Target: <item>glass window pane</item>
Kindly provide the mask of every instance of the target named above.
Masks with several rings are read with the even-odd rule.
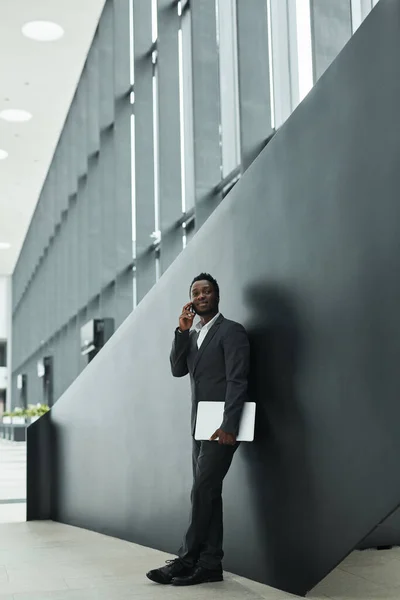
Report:
[[[221,132],[222,154],[222,177],[226,176],[240,164],[238,90],[237,45],[236,14],[236,4],[234,0],[218,0],[216,4],[217,8],[217,28],[219,47],[220,96],[221,100]]]
[[[182,12],[179,47],[180,77],[181,113],[181,149],[182,171],[182,212],[188,212],[193,208],[195,203],[194,166],[193,126],[193,98],[192,75],[192,53],[191,30],[191,18],[190,7]]]

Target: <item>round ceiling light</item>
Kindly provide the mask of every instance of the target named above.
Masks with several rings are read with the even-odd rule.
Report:
[[[7,250],[11,248],[11,244],[6,242],[0,242],[0,250]]]
[[[43,21],[34,21],[26,23],[22,28],[22,34],[31,39],[36,41],[49,42],[56,41],[63,37],[64,33],[63,28],[59,25],[53,22]]]
[[[0,112],[0,118],[6,121],[13,122],[25,122],[29,121],[32,117],[31,113],[24,110],[14,109],[7,109]]]
[[[7,158],[8,156],[8,152],[4,150],[0,149],[0,160],[3,160]]]

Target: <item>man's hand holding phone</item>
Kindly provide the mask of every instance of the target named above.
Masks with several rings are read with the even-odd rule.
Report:
[[[182,332],[189,330],[192,326],[194,317],[195,317],[195,313],[192,302],[190,302],[183,307],[182,313],[179,318],[179,330]]]

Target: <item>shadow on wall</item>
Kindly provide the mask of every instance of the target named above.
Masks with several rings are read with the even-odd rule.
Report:
[[[314,518],[315,498],[307,453],[307,442],[305,416],[302,411],[298,396],[299,392],[298,372],[302,356],[304,334],[294,297],[282,287],[267,284],[250,286],[245,294],[245,303],[250,315],[246,326],[251,343],[251,370],[249,384],[249,397],[257,402],[257,414],[255,440],[253,444],[244,444],[242,450],[246,459],[248,482],[256,522],[260,528],[258,538],[262,547],[256,549],[264,554],[266,568],[270,573],[269,580],[283,588],[286,582],[279,581],[279,572],[282,577],[282,563],[287,562],[290,555],[290,571],[297,570],[308,571],[310,566],[305,563],[304,540],[308,538],[309,545],[315,542],[309,537],[314,528],[310,520]],[[299,503],[293,504],[293,495],[299,495]],[[294,533],[287,539],[287,531]],[[274,482],[273,488],[269,482]]]

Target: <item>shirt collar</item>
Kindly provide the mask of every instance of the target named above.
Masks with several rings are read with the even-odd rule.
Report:
[[[204,328],[206,328],[208,331],[216,321],[220,315],[220,313],[218,312],[213,319],[203,326],[200,320],[195,326],[196,331],[200,331]]]

